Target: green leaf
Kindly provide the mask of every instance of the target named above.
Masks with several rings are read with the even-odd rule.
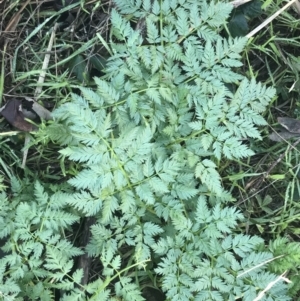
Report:
[[[87,60],[80,54],[77,55],[69,61],[69,68],[74,75],[75,75],[78,80],[78,81],[82,83],[86,81],[89,81],[89,77],[87,73]]]
[[[241,12],[236,12],[230,20],[228,26],[229,29],[232,36],[235,37],[244,36],[248,33],[249,29],[245,15]]]

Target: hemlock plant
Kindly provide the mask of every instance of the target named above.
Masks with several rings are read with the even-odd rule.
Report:
[[[197,301],[218,300],[289,300],[286,283],[268,269],[268,262],[277,262],[270,251],[260,251],[263,239],[235,232],[244,216],[230,203],[233,198],[223,185],[219,171],[223,161],[246,158],[254,154],[247,144],[247,138],[261,139],[258,126],[267,125],[262,115],[276,91],[239,74],[241,53],[247,41],[243,38],[226,39],[219,35],[233,7],[229,4],[209,1],[183,0],[150,1],[117,0],[111,14],[111,27],[110,56],[103,78],[95,78],[96,88],[78,87],[82,95],[72,94],[72,98],[54,112],[55,122],[43,129],[43,134],[62,146],[60,153],[67,161],[79,162],[77,174],[62,185],[50,185],[37,182],[32,190],[24,183],[12,178],[12,196],[1,193],[0,236],[8,238],[4,250],[12,252],[0,260],[0,295],[5,300],[142,300],[142,287],[155,285],[164,292],[165,300],[193,300]],[[91,238],[85,250],[75,247],[66,234],[80,218],[94,216],[95,222],[91,227]],[[100,265],[87,284],[81,284],[83,270],[76,269],[75,258],[86,251]],[[131,24],[139,19],[146,29],[140,30]]]

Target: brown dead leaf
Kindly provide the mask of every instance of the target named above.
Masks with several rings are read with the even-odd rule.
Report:
[[[25,119],[22,109],[22,101],[19,99],[14,98],[9,101],[0,109],[0,113],[8,122],[19,130],[28,132],[36,130],[36,127]]]

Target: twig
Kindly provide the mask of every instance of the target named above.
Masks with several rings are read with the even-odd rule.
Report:
[[[231,4],[236,8],[239,6],[249,2],[253,0],[236,0],[229,3]]]
[[[266,20],[260,25],[257,27],[247,35],[245,36],[248,38],[252,37],[253,36],[264,27],[268,24],[290,6],[299,0],[292,0],[289,2],[283,7],[270,17]]]
[[[43,63],[42,68],[37,84],[38,84],[35,91],[34,98],[38,97],[42,91],[42,85],[44,82],[46,74],[46,70],[49,64],[51,54],[50,53],[52,49],[55,37],[55,34],[58,27],[58,24],[56,23],[53,28],[49,42],[47,49],[47,53],[45,56]],[[28,154],[28,148],[26,147],[29,143],[30,141],[30,137],[28,133],[26,133],[25,136],[25,141],[23,157],[22,164],[21,168],[25,168],[25,166]]]
[[[22,163],[21,167],[24,169],[25,168],[28,152],[28,148],[25,147],[29,144],[30,140],[30,136],[27,132],[25,135],[24,149]]]
[[[46,72],[46,70],[49,64],[51,53],[55,37],[55,34],[58,27],[58,23],[55,23],[55,24],[52,31],[48,46],[46,51],[47,53],[45,56],[43,63],[41,72],[37,83],[38,85],[35,91],[34,97],[37,98],[42,91],[42,84],[44,83]]]
[[[245,275],[250,273],[250,272],[267,264],[268,263],[278,259],[284,257],[284,255],[280,255],[275,257],[274,257],[258,264],[254,266],[253,266],[247,270],[246,270],[241,273],[237,275],[237,278],[239,278]]]
[[[287,278],[285,277],[286,273],[286,272],[283,273],[276,279],[275,280],[270,282],[265,289],[262,290],[259,294],[253,301],[258,301],[262,299],[267,291],[269,291],[277,282],[282,281],[283,281],[287,283],[291,283],[291,281]]]
[[[299,0],[294,3],[294,7],[299,15],[300,15],[300,5]]]

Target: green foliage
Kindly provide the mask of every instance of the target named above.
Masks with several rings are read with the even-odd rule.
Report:
[[[2,192],[1,199],[0,226],[0,238],[8,238],[3,248],[4,252],[8,253],[5,257],[1,259],[1,291],[5,300],[12,299],[18,292],[18,297],[25,297],[36,298],[36,296],[44,296],[45,300],[52,300],[53,294],[50,289],[67,274],[68,274],[73,266],[73,257],[80,255],[82,251],[75,247],[63,237],[62,229],[67,229],[74,223],[79,220],[79,217],[71,213],[66,206],[66,202],[57,202],[55,194],[49,195],[40,183],[36,182],[33,189],[29,186],[24,186],[14,177],[11,184],[13,196],[9,201],[6,195]],[[38,279],[44,279],[44,282],[37,282]],[[48,283],[52,278],[52,284]]]
[[[284,251],[275,244],[266,251],[258,251],[264,240],[256,236],[248,236],[234,231],[243,220],[243,214],[229,204],[233,199],[223,183],[222,164],[224,160],[238,160],[254,154],[247,143],[247,139],[262,139],[258,127],[267,124],[262,115],[276,91],[239,74],[241,53],[247,41],[243,38],[224,39],[220,33],[231,11],[231,5],[220,2],[184,0],[144,1],[117,0],[111,15],[112,29],[110,46],[113,54],[107,63],[105,76],[95,79],[96,89],[78,87],[82,95],[73,94],[69,102],[62,104],[54,113],[55,121],[44,130],[48,137],[63,147],[59,152],[66,164],[76,162],[80,166],[73,177],[68,180],[68,189],[58,186],[53,190],[36,182],[33,191],[13,179],[14,193],[9,202],[4,192],[1,196],[0,237],[9,237],[3,249],[10,253],[3,258],[0,273],[2,294],[9,297],[54,300],[55,289],[61,291],[61,300],[142,300],[141,287],[154,279],[168,300],[253,300],[264,291],[263,300],[289,300],[286,284],[282,280],[265,290],[277,277],[278,268],[268,269],[268,264],[274,256]],[[80,282],[84,271],[76,268],[74,261],[83,251],[73,245],[65,234],[79,218],[93,215],[97,221],[91,228],[91,238],[84,252],[98,260],[101,264],[97,276],[84,286]],[[145,19],[147,30],[146,34],[132,28],[131,24],[141,18]],[[282,266],[290,266],[288,260]]]
[[[289,289],[291,295],[295,295],[300,289],[299,284],[300,279],[298,271],[300,264],[300,245],[295,242],[289,242],[288,238],[282,237],[284,238],[278,238],[273,241],[270,241],[269,245],[269,249],[274,255],[274,261],[270,263],[269,269],[273,272],[280,274],[284,273],[290,269],[292,275],[291,282]]]

